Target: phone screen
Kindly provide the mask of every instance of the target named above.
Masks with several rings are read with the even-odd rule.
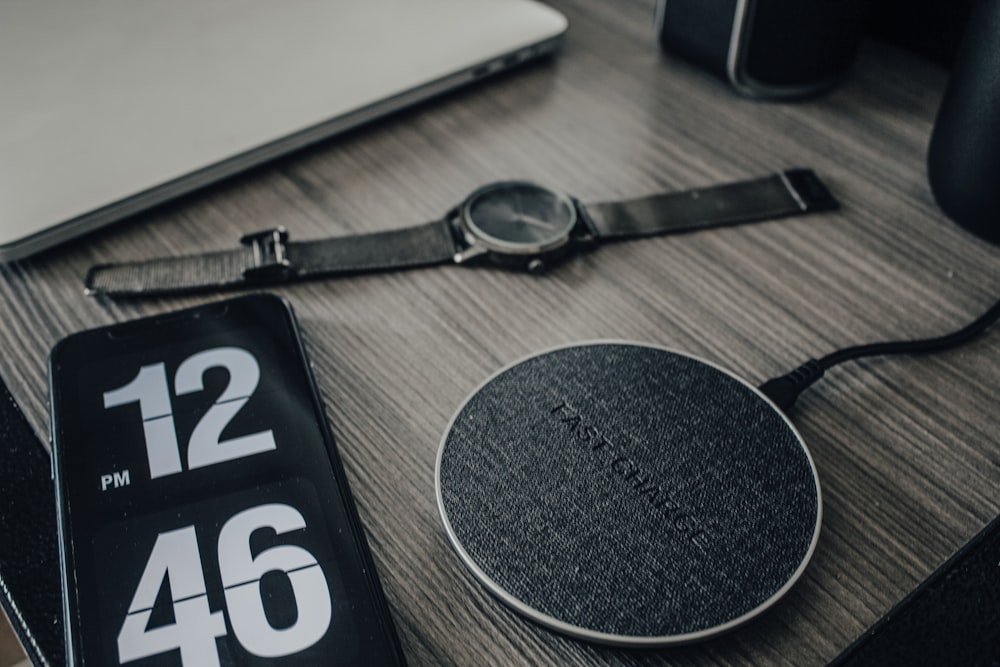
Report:
[[[74,665],[156,665],[401,664],[398,643],[289,307],[275,296],[256,295],[77,334],[58,344],[49,358],[53,448],[66,610],[68,652]]]

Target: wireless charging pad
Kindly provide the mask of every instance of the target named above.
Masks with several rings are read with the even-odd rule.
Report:
[[[819,481],[809,452],[787,417],[749,383],[708,362],[659,347],[621,342],[596,342],[553,349],[511,365],[492,376],[469,397],[452,420],[444,436],[436,467],[437,498],[445,529],[460,558],[476,578],[507,605],[544,626],[583,639],[631,647],[676,644],[708,638],[754,618],[778,600],[802,574],[819,536],[821,505]]]

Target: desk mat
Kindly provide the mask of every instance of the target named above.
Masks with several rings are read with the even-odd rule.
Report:
[[[65,665],[62,605],[54,493],[49,456],[0,378],[0,601],[30,660],[36,665]]]
[[[986,527],[832,662],[828,667],[882,667],[888,665],[906,665],[910,667],[951,665],[976,666],[1000,665],[1000,515]]]

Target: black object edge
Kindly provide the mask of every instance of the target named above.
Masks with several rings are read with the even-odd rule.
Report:
[[[868,667],[894,665],[917,667],[921,665],[1000,665],[1000,516],[998,516],[830,663],[828,667]]]
[[[65,655],[54,493],[49,455],[4,384],[0,378],[0,602],[31,663],[44,666],[65,664]]]

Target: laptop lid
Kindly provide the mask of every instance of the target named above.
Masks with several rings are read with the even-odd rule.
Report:
[[[155,2],[151,0],[8,0],[0,4],[0,254],[0,262],[21,258],[265,161],[510,66],[556,50],[567,25],[563,15],[530,0],[290,0],[231,0]]]

